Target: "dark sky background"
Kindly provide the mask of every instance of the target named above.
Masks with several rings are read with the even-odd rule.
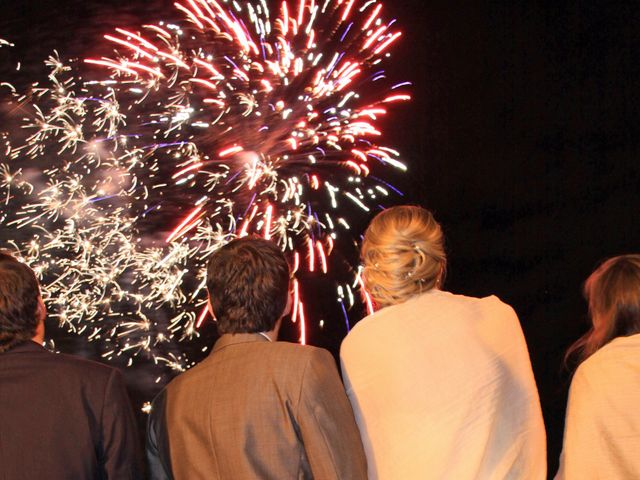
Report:
[[[554,474],[560,449],[569,373],[562,366],[563,351],[589,327],[580,285],[600,260],[613,255],[640,251],[640,195],[638,62],[640,18],[637,2],[580,1],[539,2],[498,0],[474,2],[389,0],[384,8],[396,15],[405,32],[395,55],[396,77],[415,82],[413,103],[396,111],[386,127],[387,143],[398,147],[410,164],[410,174],[396,180],[405,192],[404,202],[420,204],[434,211],[446,232],[450,265],[446,288],[454,292],[477,296],[495,294],[513,306],[519,314],[528,342],[548,430],[549,472]],[[0,35],[18,44],[17,52],[28,64],[40,62],[54,47],[66,55],[80,55],[115,26],[133,25],[163,17],[171,1],[99,2],[87,0],[3,0]],[[136,370],[126,372],[135,398],[148,399],[160,386]],[[343,331],[309,339],[336,351]],[[11,66],[6,62],[0,69],[4,77]],[[63,349],[66,341],[58,332],[59,342]]]

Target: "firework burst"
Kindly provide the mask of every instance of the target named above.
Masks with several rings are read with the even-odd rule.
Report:
[[[103,345],[105,358],[125,354],[131,361],[142,351],[176,371],[190,366],[184,355],[171,353],[166,345],[195,336],[206,316],[203,266],[209,254],[231,239],[255,233],[276,242],[289,254],[294,271],[327,274],[337,236],[350,228],[349,216],[366,213],[394,188],[380,178],[388,168],[406,169],[395,150],[380,144],[379,120],[393,103],[409,100],[406,83],[394,84],[387,79],[383,63],[401,34],[391,21],[384,21],[382,2],[348,0],[283,2],[271,11],[265,2],[186,0],[174,4],[182,19],[134,28],[118,28],[103,38],[114,47],[109,56],[89,58],[72,68],[53,54],[47,62],[51,72],[47,83],[13,99],[13,108],[24,112],[23,138],[13,132],[5,135],[0,166],[0,192],[3,205],[0,226],[13,234],[9,243],[44,279],[46,297],[61,325]],[[295,302],[292,320],[300,325],[300,341],[305,342],[303,287],[294,279]],[[349,306],[358,283],[358,275],[337,284],[338,301]]]

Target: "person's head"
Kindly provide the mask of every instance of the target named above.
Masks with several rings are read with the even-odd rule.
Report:
[[[592,324],[590,331],[573,345],[568,351],[567,356],[578,355],[579,362],[584,360],[615,338],[640,333],[640,254],[613,257],[605,261],[589,276],[584,285],[584,293],[589,305],[589,312]]]
[[[371,222],[365,233],[361,251],[361,257],[364,267],[362,275],[366,290],[371,296],[377,308],[401,303],[418,294],[440,286],[446,270],[446,258],[443,233],[440,226],[429,211],[417,206],[396,206],[382,211]]]
[[[212,254],[207,266],[207,287],[211,307],[216,319],[219,333],[247,333],[274,331],[277,322],[286,312],[289,296],[289,266],[281,250],[272,242],[259,238],[245,237],[230,242]]]
[[[35,337],[43,327],[44,316],[46,315],[40,294],[39,284],[33,271],[26,265],[20,262],[7,252],[0,251],[0,352],[5,351],[20,343]]]

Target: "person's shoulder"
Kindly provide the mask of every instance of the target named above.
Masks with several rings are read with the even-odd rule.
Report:
[[[385,334],[386,331],[393,329],[392,323],[397,319],[401,319],[406,315],[407,311],[414,312],[416,307],[413,303],[414,299],[398,304],[386,306],[369,314],[355,323],[349,330],[342,343],[342,347],[350,344],[354,344],[373,335]]]
[[[477,298],[473,297],[465,297],[466,299],[483,313],[490,316],[495,319],[511,323],[519,323],[517,314],[513,307],[495,295],[489,295],[489,296]]]
[[[113,367],[94,361],[73,355],[58,353],[48,352],[49,358],[47,361],[49,366],[54,369],[66,372],[68,374],[75,374],[94,381],[106,380],[111,376],[118,373],[117,369]]]
[[[595,378],[607,377],[611,381],[617,374],[626,375],[626,370],[630,369],[635,372],[640,366],[640,334],[636,334],[628,337],[618,337],[602,347],[590,356],[579,365],[576,371],[576,376],[580,376],[587,380],[592,380]]]
[[[371,314],[360,320],[352,327],[344,338],[340,346],[340,355],[342,356],[352,348],[359,344],[362,340],[366,342],[366,339],[375,328],[380,318],[386,316],[386,315],[391,307],[387,307],[387,308]]]
[[[275,355],[280,355],[294,357],[298,359],[308,359],[322,357],[331,357],[331,354],[325,349],[309,345],[305,345],[283,341],[272,342],[270,350]]]
[[[640,351],[640,334],[633,334],[635,335],[616,337],[593,354],[592,357],[606,359],[615,359],[627,357],[635,358],[640,360],[638,352]]]
[[[385,339],[399,328],[403,328],[405,321],[409,318],[424,317],[423,312],[430,307],[435,296],[442,295],[453,296],[446,292],[432,290],[413,297],[404,302],[387,306],[371,313],[357,322],[350,330],[341,343],[340,356],[343,357],[351,352],[358,351],[362,346]]]
[[[267,349],[265,349],[265,361],[273,365],[281,365],[287,368],[277,368],[281,371],[285,371],[289,374],[294,376],[303,373],[311,365],[336,363],[330,352],[326,349],[309,345],[305,345],[283,341],[278,341],[269,344]]]
[[[484,312],[514,317],[515,313],[514,309],[508,304],[495,295],[491,295],[483,297],[478,297],[461,294],[435,289],[433,289],[420,295],[414,299],[405,302],[407,313],[414,311],[441,311],[449,313],[456,311],[473,313]]]
[[[187,369],[180,371],[167,383],[163,389],[163,391],[179,388],[181,384],[192,382],[197,382],[202,378],[208,376],[207,370],[210,364],[210,357],[207,357],[195,365]]]
[[[483,297],[475,297],[460,295],[453,295],[460,301],[476,305],[484,309],[509,314],[515,314],[513,307],[494,294]]]
[[[278,390],[289,396],[296,403],[295,399],[299,402],[302,395],[312,399],[327,389],[333,389],[338,384],[343,388],[339,377],[337,364],[332,354],[326,349],[309,345],[305,345],[284,341],[276,341],[276,342],[260,344],[261,350],[260,363],[261,361],[260,374],[261,378],[268,378],[270,384],[277,385]],[[246,372],[246,375],[255,375],[254,371]]]

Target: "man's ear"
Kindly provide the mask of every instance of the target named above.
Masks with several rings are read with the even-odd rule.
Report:
[[[39,296],[36,311],[36,316],[39,322],[43,322],[46,318],[47,314],[46,306],[41,296]]]
[[[214,321],[216,320],[216,317],[214,312],[213,309],[210,298],[208,298],[207,307],[209,313]]]
[[[293,303],[293,293],[291,289],[289,289],[287,296],[287,302],[284,309],[282,314],[281,317],[284,317],[290,314],[292,309]]]
[[[43,344],[45,339],[45,325],[46,311],[46,307],[42,298],[38,296],[38,301],[35,314],[38,322],[35,329],[34,335],[31,340],[35,341],[37,343]]]

